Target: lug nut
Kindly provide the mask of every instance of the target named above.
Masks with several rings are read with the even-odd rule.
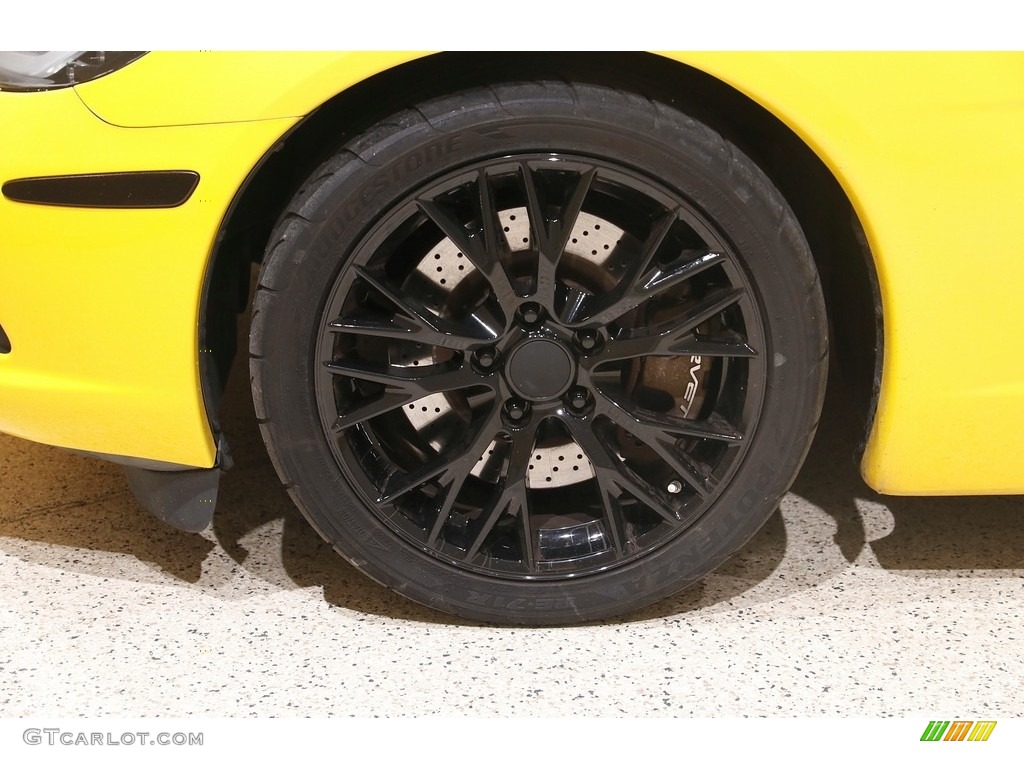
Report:
[[[588,351],[595,349],[598,344],[598,335],[596,331],[592,329],[584,329],[577,332],[576,337],[576,341],[581,348]]]
[[[496,360],[497,354],[493,348],[486,348],[476,352],[475,357],[476,362],[482,369],[487,369],[493,366]]]
[[[583,410],[587,405],[589,401],[589,394],[585,388],[581,387],[578,387],[570,391],[568,400],[572,408],[578,411]]]
[[[541,309],[538,304],[531,302],[521,306],[520,311],[520,315],[523,321],[530,324],[536,323],[540,319],[541,313]]]
[[[512,398],[505,402],[505,412],[509,419],[515,422],[521,421],[527,414],[530,406],[525,402],[517,398]]]

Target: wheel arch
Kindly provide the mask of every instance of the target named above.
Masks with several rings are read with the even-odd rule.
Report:
[[[796,131],[777,115],[725,81],[679,60],[648,53],[441,53],[417,59],[379,73],[331,97],[287,133],[260,159],[236,194],[223,221],[207,266],[201,301],[199,347],[214,353],[200,355],[201,389],[213,433],[220,433],[218,414],[224,382],[236,348],[236,318],[248,306],[250,266],[261,260],[274,224],[304,180],[332,151],[380,120],[407,106],[460,89],[483,86],[499,80],[562,79],[630,89],[669,103],[710,126],[742,150],[774,181],[800,222],[821,275],[828,313],[834,360],[851,385],[865,430],[870,429],[881,376],[882,310],[874,264],[857,212],[833,171]]]

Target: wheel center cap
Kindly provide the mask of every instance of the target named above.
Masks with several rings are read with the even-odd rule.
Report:
[[[554,340],[544,338],[528,339],[514,349],[510,356],[506,369],[506,377],[511,388],[522,397],[532,400],[549,400],[557,397],[566,391],[572,382],[574,375],[574,360],[568,349]]]

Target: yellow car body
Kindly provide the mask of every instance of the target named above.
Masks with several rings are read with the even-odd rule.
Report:
[[[0,321],[12,348],[0,357],[0,430],[27,439],[100,454],[199,468],[215,466],[218,448],[200,382],[200,329],[204,282],[215,245],[242,184],[270,151],[322,104],[380,74],[424,56],[416,53],[187,53],[150,53],[119,71],[73,88],[30,93],[0,92],[0,180],[117,171],[188,169],[199,173],[199,187],[185,204],[171,208],[131,210],[39,205],[0,198]],[[1024,324],[1021,212],[1024,207],[1024,55],[1016,53],[667,53],[659,55],[707,74],[759,104],[789,127],[823,162],[847,196],[867,238],[884,332],[875,408],[862,461],[863,478],[878,491],[899,494],[1015,493],[1024,491],[1018,456],[1024,452],[1024,359],[1006,339]]]

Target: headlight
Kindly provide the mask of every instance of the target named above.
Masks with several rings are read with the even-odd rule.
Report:
[[[141,57],[146,52],[132,51],[22,51],[18,52],[0,52],[0,90],[31,91],[63,88],[90,81],[114,71]]]

